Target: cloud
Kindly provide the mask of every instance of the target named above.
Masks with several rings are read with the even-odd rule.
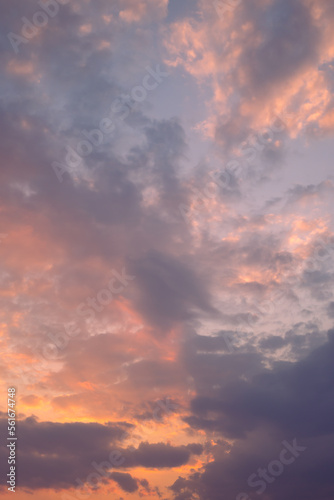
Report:
[[[172,257],[156,252],[151,252],[142,259],[133,263],[131,270],[137,278],[137,283],[140,290],[140,294],[138,307],[154,326],[158,330],[166,331],[174,326],[178,323],[190,319],[193,315],[192,309],[197,309],[207,312],[213,312],[206,286],[194,270],[187,264]]]
[[[191,427],[217,433],[221,436],[211,448],[214,460],[207,464],[203,473],[193,473],[187,478],[179,478],[171,488],[177,498],[190,498],[196,493],[202,498],[219,498],[224,495],[234,498],[242,491],[250,490],[247,480],[253,471],[260,467],[267,466],[279,453],[282,441],[292,442],[296,440],[299,445],[305,447],[307,451],[272,484],[268,485],[269,498],[275,500],[282,497],[283,492],[288,499],[299,497],[310,499],[316,494],[319,499],[326,499],[329,491],[334,491],[334,486],[331,476],[327,472],[333,463],[331,448],[334,437],[333,417],[332,360],[334,348],[334,334],[332,329],[328,334],[328,341],[297,362],[276,362],[271,370],[259,370],[258,374],[246,380],[240,379],[223,386],[216,398],[203,395],[199,396],[192,401],[193,416],[186,419]],[[229,444],[224,441],[224,436],[232,440]],[[251,499],[253,493],[248,491]]]
[[[190,444],[186,446],[180,446],[174,447],[169,444],[161,443],[150,444],[147,442],[142,442],[136,450],[125,451],[126,464],[130,466],[140,466],[150,468],[164,468],[179,467],[187,463],[192,455],[196,456],[201,455],[203,448],[201,444]]]
[[[114,472],[110,474],[111,479],[113,479],[122,489],[122,490],[127,492],[132,493],[138,490],[138,486],[136,478],[135,480],[129,473],[127,473]]]
[[[327,313],[330,318],[333,318],[334,316],[334,302],[330,302],[328,305],[327,309]]]
[[[334,410],[331,403],[331,390],[328,381],[331,377],[330,357],[334,348],[333,331],[330,330],[328,342],[310,353],[308,357],[295,363],[278,363],[276,368],[271,371],[261,372],[250,381],[239,380],[227,385],[222,389],[219,398],[200,396],[192,401],[192,408],[195,414],[204,416],[203,426],[212,424],[232,437],[238,437],[245,436],[245,432],[253,430],[266,423],[275,426],[290,435],[307,436],[319,436],[334,432],[330,416]],[[217,420],[205,420],[206,415],[210,412],[214,412],[217,416]],[[322,409],[319,415],[319,407]]]
[[[69,488],[76,485],[75,478],[85,478],[91,471],[91,462],[95,459],[100,460],[107,459],[112,448],[122,441],[126,435],[127,424],[123,426],[107,424],[73,422],[69,423],[38,422],[33,416],[17,422],[17,427],[20,433],[20,446],[17,451],[20,468],[20,486],[31,489],[50,488]],[[4,444],[1,449],[1,463],[7,462],[7,451]],[[7,426],[7,420],[2,419],[1,424],[4,433]]]
[[[331,63],[333,38],[326,29],[326,19],[332,18],[334,12],[327,1],[316,5],[306,0],[271,0],[267,2],[260,0],[253,0],[249,2],[240,2],[222,16],[218,16],[213,3],[200,2],[205,22],[186,19],[179,20],[173,27],[171,38],[169,32],[165,42],[168,50],[169,62],[172,66],[178,66],[188,72],[200,82],[204,81],[211,85],[213,96],[209,109],[212,115],[204,120],[210,133],[222,147],[222,155],[236,147],[240,147],[250,134],[272,124],[276,114],[289,115],[287,122],[289,133],[294,136],[307,129],[316,131],[320,127],[331,127],[331,111],[332,107],[330,94],[331,82],[326,72],[319,71],[319,65]]]
[[[151,444],[147,442],[140,443],[138,448],[130,447],[122,448],[121,444],[128,435],[127,430],[130,424],[105,424],[73,422],[69,423],[38,422],[34,417],[30,417],[17,423],[20,434],[20,446],[18,450],[18,459],[20,463],[20,486],[33,490],[42,488],[67,489],[78,485],[76,478],[85,483],[85,478],[94,471],[93,462],[98,464],[103,462],[110,461],[109,457],[114,456],[118,468],[126,468],[139,467],[160,469],[178,467],[188,463],[191,457],[200,455],[204,449],[198,444],[190,444],[186,446],[173,446],[169,444],[161,443]],[[113,471],[109,477],[118,483],[124,491],[132,492],[138,489],[137,481],[128,473]],[[1,446],[1,464],[7,462],[7,452],[6,445]],[[8,422],[3,417],[1,424],[4,433]],[[109,463],[111,469],[113,463]]]
[[[219,17],[213,2],[152,0],[87,0],[68,2],[16,55],[5,35],[1,40],[1,106],[0,237],[0,305],[3,380],[18,385],[20,486],[30,489],[70,489],[95,471],[92,462],[103,463],[115,449],[126,459],[103,486],[140,496],[175,497],[179,500],[234,498],[247,483],[248,474],[277,457],[283,440],[296,439],[310,450],[266,491],[270,500],[300,498],[326,500],[332,496],[333,405],[331,360],[333,356],[332,221],[331,143],[328,139],[333,130],[333,5],[331,0],[246,0]],[[94,315],[81,308],[105,290],[114,272],[124,269],[136,279]],[[12,0],[1,7],[1,30],[20,33],[23,15],[32,20],[37,2]],[[58,180],[52,163],[66,163],[89,135],[93,149]],[[158,68],[170,74],[140,102],[133,102],[134,89],[145,81],[154,86],[152,71]],[[113,121],[114,129],[97,145],[92,133],[106,117]],[[50,342],[58,343],[58,359],[45,359],[42,353]],[[77,327],[78,335],[64,336],[70,325]],[[163,402],[168,400],[178,404],[175,413]],[[0,448],[1,460],[6,461],[6,449]],[[1,414],[1,428],[5,431],[5,415]]]

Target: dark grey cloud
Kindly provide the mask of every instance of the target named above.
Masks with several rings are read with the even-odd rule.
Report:
[[[279,349],[285,346],[288,342],[287,340],[281,337],[276,335],[272,335],[272,336],[266,338],[261,341],[260,344],[261,348],[265,349],[274,350]]]
[[[132,263],[131,271],[136,277],[136,284],[139,288],[138,308],[151,323],[157,331],[167,331],[178,323],[192,319],[195,310],[199,310],[205,313],[214,313],[214,309],[210,303],[210,294],[205,282],[185,258],[177,259],[169,255],[151,251],[143,258]]]
[[[315,496],[321,500],[327,499],[334,491],[334,483],[330,471],[334,461],[333,450],[334,430],[333,421],[334,411],[332,358],[334,353],[334,330],[328,333],[328,340],[298,362],[276,362],[272,370],[261,370],[258,374],[247,380],[239,380],[223,386],[216,398],[204,395],[195,398],[192,403],[193,416],[185,419],[191,427],[234,439],[233,444],[227,445],[223,439],[216,438],[216,444],[211,451],[215,459],[207,464],[203,473],[194,473],[185,478],[180,477],[171,487],[176,499],[191,499],[195,493],[202,499],[209,498],[213,500],[224,497],[236,498],[239,493],[244,492],[254,499],[257,493],[247,484],[248,477],[260,468],[265,468],[280,455],[283,440],[291,444],[296,441],[304,450],[292,465],[285,468],[281,476],[267,486],[266,493],[270,500],[304,498],[311,499]],[[266,344],[268,348],[280,347],[282,343],[278,337],[269,337]],[[292,336],[288,331],[286,338],[291,340]]]
[[[117,448],[127,435],[127,423],[123,427],[119,425],[75,422],[69,423],[39,422],[32,416],[23,420],[17,420],[17,435],[21,444],[17,448],[17,459],[20,466],[20,474],[19,485],[33,490],[41,488],[69,488],[77,485],[76,479],[84,480],[92,470],[91,462],[95,460],[99,462],[108,459],[110,451]],[[8,455],[5,443],[1,447],[1,460],[4,470]],[[7,420],[1,419],[1,427],[4,435],[6,434]]]
[[[331,364],[331,359],[334,349],[334,332],[330,331],[327,343],[314,350],[305,358],[295,363],[281,362],[271,371],[264,371],[255,376],[250,381],[239,380],[225,386],[221,391],[219,397],[215,398],[200,396],[193,400],[192,407],[198,427],[212,425],[233,437],[245,436],[245,432],[253,430],[264,424],[276,426],[287,433],[305,437],[326,435],[334,432],[332,417],[334,411],[331,382],[333,375]],[[217,415],[217,419],[207,419],[208,412],[213,412]]]
[[[257,374],[264,360],[263,355],[253,347],[249,349],[241,349],[237,348],[239,340],[245,338],[245,334],[241,331],[235,331],[225,330],[216,333],[214,336],[202,336],[195,333],[190,333],[182,345],[181,356],[181,360],[193,382],[196,392],[200,395],[204,394],[215,398],[221,389],[232,380],[249,379]]]
[[[246,494],[240,497],[246,500],[259,498],[258,488],[248,486],[248,479],[253,473],[257,474],[259,469],[268,470],[268,466],[272,461],[277,460],[283,447],[282,442],[285,441],[292,445],[295,438],[290,439],[283,435],[274,435],[264,430],[256,435],[250,435],[246,443],[238,442],[228,452],[224,443],[220,443],[211,450],[215,459],[206,466],[203,474],[197,473],[190,474],[187,478],[181,477],[170,487],[177,500],[185,499],[190,500],[197,494],[199,498],[204,499],[217,500],[225,497],[235,499],[242,493]],[[297,446],[305,448],[291,465],[286,466],[280,476],[275,478],[269,474],[271,484],[266,483],[265,496],[271,500],[278,500],[283,497],[291,500],[304,498],[310,500],[315,497],[324,500],[333,494],[334,490],[333,480],[330,471],[333,465],[333,454],[331,449],[333,445],[333,436],[325,438],[317,439],[296,440]],[[289,458],[293,456],[289,454]]]
[[[245,64],[248,69],[251,81],[251,92],[262,92],[266,89],[294,75],[306,64],[316,61],[317,52],[321,38],[319,29],[315,24],[308,6],[300,0],[277,0],[267,4],[262,11],[253,11],[251,17],[255,24],[256,30],[262,33],[262,41],[255,51],[250,47],[242,56],[240,63]],[[243,12],[244,18],[251,13],[252,5],[248,4],[247,12]]]
[[[319,326],[311,321],[307,322],[301,322],[297,323],[283,335],[271,335],[263,338],[259,341],[258,346],[261,350],[267,351],[275,351],[284,348],[285,350],[289,349],[289,356],[295,360],[299,360],[306,357],[312,351],[316,348],[321,346],[327,340],[327,335],[323,332],[319,331]]]
[[[109,462],[109,473],[114,465],[118,469],[137,467],[154,468],[160,469],[178,467],[187,463],[193,455],[200,456],[204,448],[196,443],[185,446],[173,446],[169,444],[161,443],[152,444],[145,442],[140,443],[138,448],[130,447],[122,447],[122,443],[128,434],[128,424],[117,425],[113,424],[82,423],[78,422],[68,423],[38,422],[33,416],[17,422],[17,434],[20,439],[20,445],[17,450],[17,455],[20,466],[19,486],[33,490],[43,488],[65,489],[78,486],[77,479],[85,484],[88,475],[97,470],[93,463],[97,464]],[[131,492],[138,490],[138,483],[130,474],[117,471],[112,471],[110,478],[118,483],[124,491]],[[5,470],[7,461],[7,451],[6,444],[2,444],[0,451],[0,458]],[[7,421],[3,414],[0,422],[3,435],[6,435]],[[115,463],[110,462],[111,453],[115,459]],[[4,476],[1,484],[5,484]]]
[[[116,426],[91,423],[82,423],[78,422],[74,423],[40,422],[31,417],[19,424],[20,430],[20,441],[22,449],[27,453],[31,453],[48,454],[53,453],[58,455],[77,454],[83,454],[99,452],[101,448],[119,440],[124,434],[124,428]]]
[[[330,302],[328,305],[327,309],[327,313],[330,318],[334,318],[334,302]]]
[[[123,451],[125,459],[124,466],[128,466],[132,467],[139,466],[150,468],[171,468],[181,466],[187,463],[192,455],[199,456],[203,452],[203,448],[201,444],[191,444],[184,446],[174,446],[164,443],[159,443],[151,444],[147,442],[141,442],[137,449],[125,450]]]
[[[132,493],[138,490],[138,486],[136,478],[135,480],[129,473],[127,473],[114,472],[110,474],[111,479],[115,481],[122,489],[122,490],[127,492]]]

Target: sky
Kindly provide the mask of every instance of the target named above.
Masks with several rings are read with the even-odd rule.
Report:
[[[15,388],[15,492],[17,500],[105,500],[137,500],[145,498],[168,500],[329,500],[334,498],[334,293],[333,161],[334,151],[334,2],[325,0],[0,0],[0,117],[1,123],[0,216],[0,386],[0,491],[4,498],[13,494],[8,485],[8,388]]]

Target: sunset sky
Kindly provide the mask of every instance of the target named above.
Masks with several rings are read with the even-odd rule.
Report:
[[[7,389],[16,388],[16,500],[137,500],[145,498],[171,500],[334,500],[334,222],[334,138],[334,0],[0,0],[1,50],[0,289],[0,384],[0,495],[11,496],[8,490]]]

